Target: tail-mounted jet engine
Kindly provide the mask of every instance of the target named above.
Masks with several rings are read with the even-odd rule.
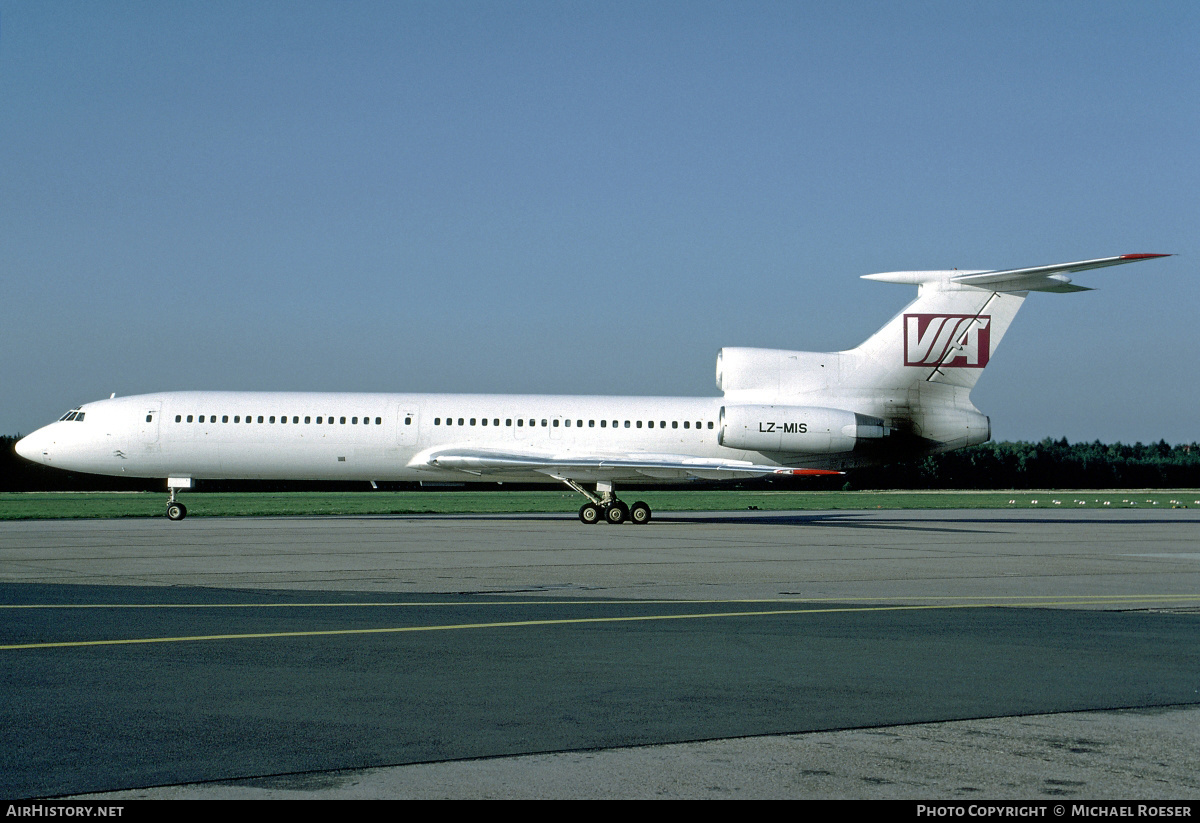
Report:
[[[724,447],[764,452],[798,452],[816,454],[828,454],[852,451],[862,440],[880,440],[890,432],[882,419],[843,410],[819,407],[775,405],[727,405],[720,409],[718,441]]]

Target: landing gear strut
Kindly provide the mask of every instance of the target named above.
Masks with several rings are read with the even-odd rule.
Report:
[[[191,478],[168,478],[169,498],[166,509],[167,518],[173,521],[179,521],[185,518],[187,513],[186,507],[181,503],[176,501],[176,490],[182,488],[191,488]]]
[[[640,525],[650,522],[651,517],[651,509],[646,503],[639,501],[630,506],[615,497],[613,483],[609,481],[598,481],[596,487],[596,494],[591,493],[579,484],[571,479],[559,477],[561,481],[577,492],[588,498],[590,502],[583,505],[579,511],[579,518],[583,523],[590,524],[605,522],[615,525],[628,522]]]

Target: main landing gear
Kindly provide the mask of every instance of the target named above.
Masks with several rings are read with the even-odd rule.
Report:
[[[566,478],[558,478],[574,490],[588,498],[590,502],[583,505],[579,511],[579,518],[583,523],[590,524],[605,522],[616,525],[628,522],[640,525],[650,522],[651,517],[651,509],[646,503],[639,501],[630,506],[615,497],[612,481],[601,481],[597,483],[596,495],[589,492],[576,482]]]

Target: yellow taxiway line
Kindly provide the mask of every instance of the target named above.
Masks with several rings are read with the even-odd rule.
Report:
[[[953,598],[957,600],[986,600],[986,602],[963,602],[928,604],[799,608],[655,615],[542,619],[396,627],[247,633],[32,643],[0,645],[0,650],[22,650],[226,640],[314,637],[572,625],[810,614],[887,612],[995,608],[1029,608],[1033,607],[1151,603],[1200,603],[1200,595],[1123,595],[1048,599],[1029,597],[1003,599],[999,598]],[[9,608],[220,608],[330,607],[464,605],[460,603],[422,603],[326,604],[211,604],[201,605],[157,604],[124,605],[82,604],[51,606],[3,606]],[[822,602],[809,600],[619,601],[553,601],[554,605],[573,604],[603,605],[626,604],[779,603]],[[490,601],[473,605],[549,605],[552,601]],[[834,602],[846,602],[830,598]]]

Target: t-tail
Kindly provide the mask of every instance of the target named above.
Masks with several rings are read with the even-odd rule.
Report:
[[[824,434],[816,451],[825,457],[812,460],[813,465],[844,468],[890,459],[942,452],[984,442],[990,438],[990,420],[972,404],[969,395],[1030,291],[1070,293],[1089,290],[1070,281],[1073,273],[1166,256],[1159,254],[1134,254],[1069,263],[1000,271],[908,271],[865,275],[863,279],[919,286],[918,297],[860,346],[846,351],[826,353],[726,347],[717,354],[717,384],[726,398],[721,433],[729,445],[811,456],[814,439],[786,438],[752,444],[751,422],[770,414],[820,421],[813,426]]]

